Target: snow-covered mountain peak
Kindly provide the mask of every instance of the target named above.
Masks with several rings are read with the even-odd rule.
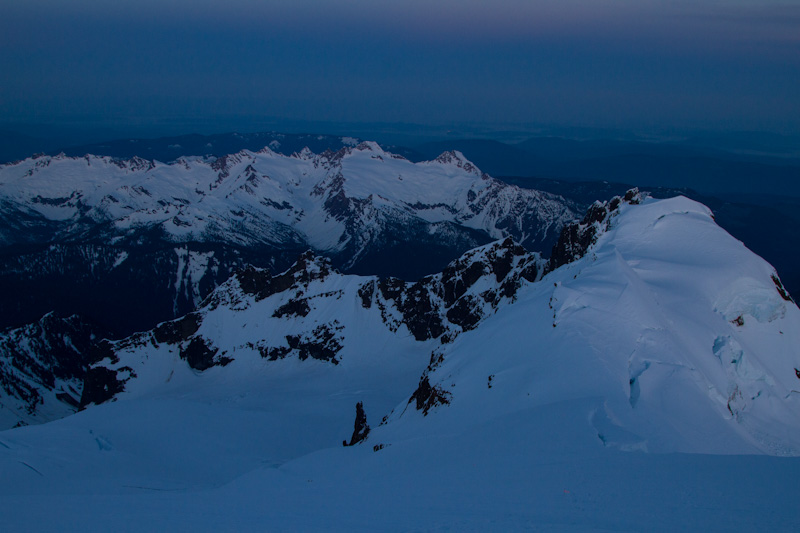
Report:
[[[256,151],[255,153],[260,155],[269,156],[275,156],[280,155],[275,151],[274,151],[270,145],[267,145],[262,148]]]
[[[306,146],[301,150],[292,154],[292,157],[302,160],[313,160],[316,154],[315,154]]]
[[[388,154],[383,149],[377,142],[371,141],[363,141],[354,147],[354,151],[366,152],[370,152],[374,153],[378,155],[383,155]]]
[[[483,176],[483,173],[459,151],[455,150],[453,151],[446,151],[441,154],[434,160],[430,163],[437,163],[443,165],[450,165],[463,170],[471,174],[478,176]]]
[[[415,393],[398,405],[388,423],[369,437],[387,443],[411,431],[450,431],[468,424],[496,419],[523,407],[581,401],[587,406],[587,438],[592,430],[601,445],[625,449],[719,453],[800,454],[800,350],[800,312],[783,289],[773,268],[719,228],[707,207],[682,197],[658,201],[632,197],[625,201],[594,205],[582,225],[600,224],[601,229],[580,256],[548,273],[541,282],[521,286],[512,305],[502,307],[483,322],[477,331],[466,332],[440,351],[422,377]],[[417,411],[434,416],[435,422],[420,421]]]

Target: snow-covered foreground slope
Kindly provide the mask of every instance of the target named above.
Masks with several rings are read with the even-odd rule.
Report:
[[[430,530],[536,529],[570,531],[605,530],[795,530],[800,468],[800,455],[800,315],[768,265],[717,227],[705,207],[682,198],[631,205],[618,201],[593,209],[584,221],[566,232],[557,257],[574,259],[541,277],[538,259],[501,242],[474,251],[445,272],[414,285],[336,274],[310,255],[281,277],[263,277],[254,269],[222,286],[196,314],[103,348],[92,371],[96,377],[84,404],[116,398],[54,423],[0,432],[0,513],[11,530],[283,529]],[[352,435],[359,401],[371,429],[362,443],[341,447]]]
[[[24,463],[4,464],[0,503],[4,527],[8,531],[460,531],[720,531],[796,531],[800,459],[747,455],[653,454],[606,449],[575,426],[584,413],[573,405],[557,405],[538,410],[527,410],[449,435],[435,435],[395,444],[376,453],[368,446],[327,448],[279,465],[264,459],[270,428],[247,426],[261,422],[257,417],[235,418],[223,426],[224,414],[204,406],[180,412],[182,424],[145,422],[156,413],[143,410],[129,422],[140,430],[169,431],[169,437],[123,435],[132,445],[97,444],[99,420],[87,417],[71,428],[71,448],[58,452],[56,444],[67,440],[63,430],[53,430],[50,456],[62,458],[59,465],[44,465],[42,448],[22,450],[19,434],[0,434],[2,453]],[[187,426],[195,429],[185,437],[175,438]],[[235,479],[218,482],[222,470]],[[143,453],[142,445],[154,446],[148,455]],[[110,432],[107,420],[102,426],[107,436]]]

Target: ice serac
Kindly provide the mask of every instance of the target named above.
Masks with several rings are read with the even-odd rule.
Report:
[[[486,319],[476,331],[466,332],[437,353],[408,401],[400,402],[386,424],[373,430],[369,438],[385,443],[407,438],[413,433],[456,431],[466,426],[485,424],[521,411],[580,405],[585,415],[583,433],[605,447],[665,452],[800,454],[800,312],[782,286],[774,269],[717,226],[708,208],[682,197],[657,201],[633,193],[610,202],[594,204],[581,222],[565,228],[549,264],[550,271],[540,282],[522,286],[514,301]]]
[[[375,143],[365,142],[318,154],[305,149],[286,157],[267,148],[254,152],[246,150],[216,158],[183,157],[168,164],[134,158],[44,156],[0,166],[0,268],[0,287],[9,292],[15,305],[2,309],[0,325],[35,319],[52,310],[83,313],[101,323],[107,316],[130,318],[105,325],[123,334],[150,328],[156,323],[187,313],[233,273],[248,264],[277,271],[287,269],[298,253],[310,248],[346,272],[416,279],[439,269],[468,249],[509,236],[529,250],[550,250],[564,224],[575,216],[571,206],[560,197],[504,184],[485,175],[459,153],[447,153],[433,161],[416,164],[384,150]]]

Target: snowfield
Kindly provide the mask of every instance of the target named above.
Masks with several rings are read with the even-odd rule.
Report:
[[[265,279],[255,270],[220,286],[194,315],[107,346],[108,352],[94,366],[95,375],[108,377],[84,411],[50,423],[0,432],[0,516],[7,531],[257,531],[272,530],[445,531],[527,530],[542,531],[796,531],[800,510],[800,311],[782,287],[774,269],[717,226],[706,207],[682,198],[617,202],[604,219],[584,221],[597,235],[582,257],[548,272],[538,257],[498,241],[467,254],[443,273],[414,284],[339,274],[310,256],[281,276]],[[366,439],[349,447],[359,401],[370,427]]]

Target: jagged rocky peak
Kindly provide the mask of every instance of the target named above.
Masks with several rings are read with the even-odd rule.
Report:
[[[635,205],[642,202],[646,195],[640,192],[638,188],[634,188],[627,191],[623,197],[617,196],[606,202],[596,201],[587,211],[583,219],[567,225],[563,228],[558,240],[552,250],[550,259],[545,270],[549,272],[583,257],[591,246],[596,242],[599,235],[608,229],[611,219],[618,214],[621,204]]]
[[[396,339],[411,336],[416,343],[439,339],[441,344],[450,343],[463,332],[473,329],[505,302],[513,301],[521,284],[538,280],[543,272],[544,261],[508,238],[472,250],[450,264],[444,272],[410,283],[394,278],[347,276],[334,270],[328,259],[307,251],[286,271],[274,276],[268,270],[249,267],[237,273],[213,292],[201,307],[182,318],[162,323],[152,330],[115,342],[105,341],[94,351],[81,402],[82,406],[102,403],[129,389],[128,385],[155,357],[178,358],[184,361],[174,368],[187,367],[198,373],[239,360],[311,359],[336,366],[346,357],[361,357],[360,353],[375,348],[360,348],[362,341],[366,347],[376,338]],[[373,325],[367,334],[362,330],[364,323]]]
[[[384,154],[386,153],[380,146],[377,142],[371,141],[363,141],[356,146],[354,150],[361,151],[366,151],[373,152],[377,154]]]
[[[513,300],[523,281],[534,281],[540,278],[543,271],[543,262],[538,253],[529,253],[510,238],[506,238],[470,251],[450,264],[442,273],[425,277],[414,283],[409,284],[395,278],[380,279],[364,284],[359,291],[363,306],[368,309],[375,303],[380,310],[385,323],[396,330],[403,323],[418,341],[438,338],[444,343],[450,343],[460,332],[474,329],[481,320],[497,309],[503,299]],[[388,306],[400,312],[400,317],[396,317],[387,311]]]
[[[82,394],[83,383],[88,364],[87,355],[95,343],[108,332],[88,323],[78,316],[61,317],[53,313],[48,313],[38,321],[18,328],[11,328],[0,332],[0,405],[6,407],[0,414],[0,428],[50,421],[75,412]]]
[[[446,151],[439,155],[434,161],[437,163],[448,165],[453,165],[467,172],[480,176],[484,175],[475,165],[466,158],[462,152],[455,150],[452,151]]]
[[[445,293],[444,297],[446,305],[451,305],[459,298],[479,279],[485,275],[494,274],[496,282],[500,284],[505,296],[509,297],[513,296],[514,286],[521,278],[530,281],[536,281],[542,274],[540,255],[530,253],[514,241],[510,236],[505,239],[483,246],[467,252],[461,257],[450,264],[441,274],[441,279]],[[509,276],[514,269],[515,275]]]
[[[312,159],[315,161],[315,165],[330,169],[336,167],[341,168],[342,161],[345,157],[358,152],[371,153],[373,159],[377,159],[381,160],[388,159],[394,159],[407,160],[403,156],[391,153],[384,150],[377,142],[371,141],[363,141],[353,145],[347,145],[335,151],[328,149],[317,155],[310,151],[305,155],[300,154],[299,158]],[[309,149],[305,148],[304,152]]]
[[[215,159],[210,165],[210,168],[218,173],[218,180],[216,184],[218,185],[220,181],[228,177],[232,169],[237,165],[245,161],[249,161],[252,163],[255,159],[255,153],[247,150],[242,150],[237,153],[224,155]]]
[[[235,274],[232,279],[227,282],[210,296],[211,307],[215,307],[227,299],[223,298],[231,293],[231,283],[235,283],[243,293],[255,297],[256,302],[280,292],[307,287],[310,282],[324,279],[332,273],[336,272],[328,258],[316,254],[310,250],[301,255],[295,263],[286,271],[277,275],[271,275],[269,270],[249,266]]]
[[[135,156],[129,159],[113,158],[108,158],[110,162],[122,169],[126,169],[135,172],[140,171],[147,172],[155,168],[155,161],[142,158],[138,156]],[[185,159],[181,163],[186,164]]]

